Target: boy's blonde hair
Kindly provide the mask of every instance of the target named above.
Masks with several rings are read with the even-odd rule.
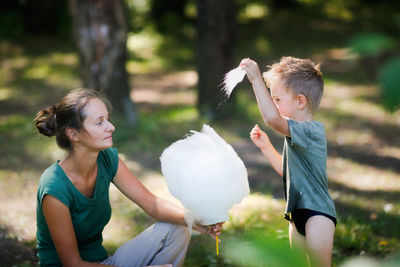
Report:
[[[263,76],[268,88],[272,79],[280,78],[283,81],[287,89],[292,90],[295,95],[303,94],[307,99],[308,106],[312,114],[314,114],[318,108],[323,94],[324,85],[322,77],[322,73],[319,68],[319,65],[314,64],[310,59],[300,59],[292,57],[282,57],[280,62],[276,63],[271,66],[268,66],[269,70],[263,73]]]

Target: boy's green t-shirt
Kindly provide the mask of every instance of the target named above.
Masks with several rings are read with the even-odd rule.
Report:
[[[285,213],[286,217],[290,219],[290,213],[295,209],[308,209],[318,211],[329,215],[336,218],[336,213],[334,203],[328,191],[328,183],[326,170],[327,152],[327,147],[326,136],[323,124],[316,121],[300,121],[288,120],[290,136],[285,138],[283,153],[283,174],[284,190],[286,202],[286,209]]]
[[[69,208],[80,254],[83,260],[94,262],[103,260],[108,257],[106,251],[102,245],[102,233],[103,229],[108,222],[111,216],[111,208],[109,200],[109,186],[117,171],[119,159],[117,150],[113,148],[109,148],[100,152],[97,161],[98,172],[93,197],[89,198],[79,192],[66,175],[58,162],[51,165],[42,175],[39,182],[37,197],[37,247],[40,266],[62,266],[52,240],[42,209],[42,200],[46,194],[52,195]]]

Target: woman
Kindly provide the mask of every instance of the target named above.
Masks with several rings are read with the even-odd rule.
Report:
[[[37,198],[37,225],[38,255],[41,266],[96,266],[100,264],[115,266],[138,266],[168,264],[182,266],[190,239],[185,223],[183,209],[157,197],[147,190],[142,184],[129,170],[125,164],[118,156],[117,150],[113,148],[112,134],[116,128],[109,122],[109,103],[102,95],[95,91],[84,89],[77,89],[72,91],[59,103],[39,112],[35,118],[36,126],[40,133],[50,137],[55,135],[58,146],[68,152],[68,157],[53,164],[44,172],[39,182]],[[111,181],[119,190],[151,216],[164,223],[156,223],[144,231],[138,236],[120,247],[113,256],[108,257],[106,251],[102,245],[102,230],[111,217],[111,209],[109,201],[109,187]],[[222,223],[211,226],[194,225],[194,229],[203,233],[207,233],[214,237],[220,234]]]

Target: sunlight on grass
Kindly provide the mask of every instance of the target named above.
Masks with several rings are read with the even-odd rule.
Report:
[[[379,156],[399,158],[400,152],[400,147],[387,142],[384,138],[382,139],[380,134],[389,133],[396,133],[394,129],[400,125],[396,114],[391,114],[387,113],[378,101],[379,89],[375,86],[350,86],[339,83],[330,83],[326,87],[326,91],[323,99],[321,103],[321,111],[317,113],[316,118],[324,122],[327,133],[328,140],[333,144],[341,146],[357,147],[361,150],[371,151]]]
[[[0,221],[10,225],[16,233],[18,239],[25,240],[31,240],[35,238],[36,225],[33,222],[35,217],[36,199],[36,194],[37,182],[41,174],[37,171],[22,171],[0,170],[0,187],[5,189],[0,196],[0,200],[2,204],[0,207]]]
[[[346,99],[348,100],[343,100],[339,102],[336,106],[338,112],[342,112],[345,114],[350,114],[359,118],[360,119],[364,119],[372,121],[383,124],[384,123],[389,123],[393,120],[391,115],[384,111],[384,109],[376,103],[369,103],[362,99],[358,100],[350,99]]]
[[[347,129],[343,128],[345,129],[338,129],[334,131],[331,132],[329,136],[329,140],[331,140],[335,141],[338,145],[358,145],[358,146],[366,144],[376,144],[373,146],[377,146],[379,145],[374,142],[377,142],[375,135],[373,131],[369,129],[365,129],[364,131],[360,131],[359,129]]]
[[[56,76],[70,74],[74,72],[70,68],[79,68],[79,62],[77,53],[63,53],[55,52],[47,55],[41,56],[37,56],[34,58],[32,58],[30,64],[26,65],[24,69],[24,74],[22,78],[29,79],[43,79],[48,78],[49,75],[54,75]],[[77,75],[75,72],[75,76]]]
[[[244,198],[240,204],[236,204],[230,211],[230,220],[226,223],[224,227],[229,232],[230,229],[237,229],[243,228],[243,229],[256,227],[257,228],[268,228],[273,229],[278,232],[282,231],[282,234],[287,231],[287,224],[285,220],[283,220],[283,214],[285,206],[284,202],[273,198],[267,195],[259,194],[250,194],[248,197]]]
[[[4,74],[0,78],[3,84],[2,92],[10,91],[6,96],[3,92],[3,97],[7,96],[7,100],[14,104],[10,106],[20,113],[30,112],[32,116],[36,109],[35,105],[42,102],[42,98],[46,98],[46,102],[52,98],[57,99],[67,91],[74,88],[81,87],[81,82],[79,78],[78,67],[78,57],[76,53],[49,52],[48,54],[42,55],[21,55],[7,59],[2,62],[2,70]]]
[[[332,119],[337,113],[340,115],[350,115],[356,117],[358,121],[370,121],[380,124],[392,126],[399,125],[399,121],[395,121],[398,116],[398,113],[390,114],[382,107],[382,105],[379,94],[379,89],[377,85],[363,86],[365,85],[352,86],[332,81],[326,85],[324,95],[321,102],[321,108],[330,109],[331,111]]]
[[[50,71],[50,66],[48,65],[36,65],[31,68],[27,69],[24,74],[23,78],[28,79],[43,79],[49,75]]]
[[[153,56],[156,49],[158,48],[162,41],[162,36],[154,30],[148,28],[143,31],[136,34],[130,33],[127,40],[127,45],[128,51],[135,53],[143,59],[148,59]]]
[[[127,41],[127,46],[128,52],[132,53],[134,58],[137,60],[128,60],[127,67],[128,72],[133,73],[139,73],[143,74],[157,69],[161,69],[163,65],[163,62],[161,58],[156,57],[156,52],[159,47],[163,41],[162,36],[154,30],[147,26],[142,32],[136,33],[129,33]]]
[[[254,19],[260,19],[268,16],[269,15],[269,11],[268,6],[258,3],[248,3],[244,9],[239,13],[238,18],[240,22],[245,22]]]
[[[400,182],[399,175],[397,172],[372,166],[368,166],[357,163],[349,159],[339,158],[328,158],[328,174],[329,178],[337,182],[340,182],[348,187],[357,189],[362,190],[386,190],[391,191],[400,190]]]
[[[63,88],[73,89],[81,86],[81,81],[79,80],[79,76],[78,69],[79,63],[77,54],[69,53],[52,53],[52,54],[36,58],[32,60],[32,64],[28,65],[25,69],[21,77],[22,79],[31,80],[46,80],[45,84],[53,89],[53,90],[60,87]]]
[[[164,105],[180,104],[182,105],[195,104],[196,100],[196,95],[195,97],[194,91],[190,90],[185,91],[161,93],[155,90],[151,90],[145,89],[146,90],[136,89],[132,91],[131,95],[135,102],[136,103],[156,104],[160,105]]]
[[[142,90],[155,91],[160,94],[164,94],[169,92],[180,91],[190,91],[194,94],[196,93],[190,89],[197,84],[198,80],[198,76],[196,70],[186,70],[182,71],[177,71],[169,73],[153,73],[150,75],[138,75],[133,81],[133,94],[137,90],[141,91]],[[161,101],[163,99],[158,99]]]
[[[3,82],[3,85],[7,85],[9,83],[14,80],[17,75],[17,72],[24,69],[28,64],[29,60],[27,57],[20,56],[12,58],[3,60],[2,63],[2,74],[0,78]]]
[[[332,18],[336,19],[340,19],[344,21],[350,21],[354,19],[354,15],[352,11],[351,12],[350,7],[346,6],[347,1],[343,0],[337,0],[335,1],[329,1],[325,2],[325,5],[324,10],[327,15]]]
[[[5,101],[11,98],[12,96],[12,90],[8,88],[0,88],[0,101]]]
[[[400,158],[400,147],[390,146],[384,145],[382,146],[381,146],[375,150],[377,154],[378,154],[381,156],[387,156],[387,157],[391,156],[395,158]]]
[[[400,210],[400,205],[396,203],[393,204],[389,199],[384,199],[377,197],[374,198],[370,197],[372,191],[369,192],[367,191],[364,192],[366,196],[364,198],[361,194],[357,196],[357,192],[353,192],[339,191],[332,190],[332,196],[336,201],[346,203],[350,203],[353,207],[361,210],[367,213],[368,220],[375,221],[381,219],[379,214],[392,215],[396,215]],[[345,215],[339,214],[340,217]]]
[[[52,52],[48,58],[47,56],[47,60],[49,60],[49,63],[54,64],[59,64],[74,67],[78,67],[79,63],[79,59],[77,53],[70,53]]]

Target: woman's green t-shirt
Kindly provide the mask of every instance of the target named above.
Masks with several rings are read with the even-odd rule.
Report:
[[[53,243],[42,209],[42,200],[46,194],[52,195],[69,208],[80,254],[83,260],[94,262],[104,260],[107,256],[106,251],[102,245],[102,233],[103,229],[108,222],[111,216],[111,208],[109,200],[109,186],[117,172],[119,159],[118,152],[115,148],[110,148],[100,152],[97,159],[97,166],[98,170],[93,198],[89,198],[80,193],[63,171],[58,162],[51,165],[42,175],[39,182],[37,197],[37,247],[40,266],[62,266]]]

